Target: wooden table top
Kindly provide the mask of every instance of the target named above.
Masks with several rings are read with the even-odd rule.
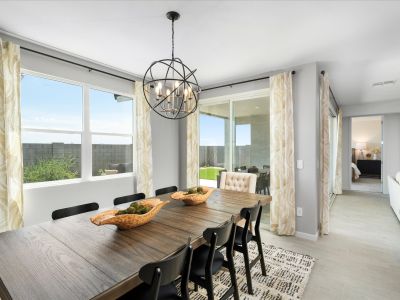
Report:
[[[0,233],[0,299],[59,299],[108,299],[117,298],[142,282],[137,276],[141,267],[150,262],[161,260],[173,254],[191,237],[194,249],[203,243],[202,232],[208,227],[216,227],[229,220],[232,215],[238,216],[242,207],[252,207],[261,199],[263,205],[270,203],[272,197],[260,195],[216,189],[206,202],[197,206],[186,206],[181,202],[170,199],[169,194],[158,196],[161,200],[170,200],[169,204],[163,207],[157,216],[148,224],[126,231],[118,231],[114,225],[95,226],[88,219],[100,211],[95,211],[23,228],[19,230]],[[130,204],[122,204],[119,208],[126,207]]]

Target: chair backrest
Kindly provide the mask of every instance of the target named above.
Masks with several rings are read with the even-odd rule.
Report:
[[[259,230],[261,218],[262,209],[260,200],[256,206],[252,207],[244,208],[241,209],[240,216],[245,219],[245,224],[243,228],[242,239],[242,241],[246,241],[246,239],[248,232],[251,223],[255,221],[255,230],[256,234],[259,234]]]
[[[213,244],[213,238],[215,235],[215,246],[218,247],[226,244],[229,240],[232,229],[232,225],[235,224],[231,221],[229,221],[219,227],[207,228],[203,233],[203,237],[206,241],[207,243],[212,244]]]
[[[268,165],[263,165],[263,169],[269,169],[271,167]]]
[[[253,166],[249,168],[248,169],[248,173],[258,173],[258,171],[259,171],[257,167]]]
[[[242,170],[246,170],[248,168],[245,166],[241,166],[240,169]]]
[[[118,197],[114,199],[114,205],[119,205],[125,203],[131,202],[143,199],[145,199],[145,194],[143,193],[139,193],[135,194],[126,196]]]
[[[151,293],[152,297],[149,299],[157,299],[160,286],[166,285],[172,283],[177,277],[181,275],[181,292],[184,299],[188,299],[188,283],[193,250],[189,243],[183,247],[174,255],[164,260],[147,264],[140,269],[139,274],[140,279],[150,286]]]
[[[237,191],[252,193],[256,193],[256,188],[257,176],[256,174],[236,172],[222,172],[221,175],[220,188],[223,189]]]
[[[83,213],[96,210],[100,209],[98,203],[93,202],[93,203],[84,204],[76,206],[60,209],[56,210],[52,212],[52,219],[55,220]]]
[[[176,192],[178,190],[177,187],[178,186],[172,186],[168,187],[162,188],[156,190],[155,193],[156,196],[168,193]]]

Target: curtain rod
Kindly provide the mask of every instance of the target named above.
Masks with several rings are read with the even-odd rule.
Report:
[[[267,77],[262,77],[248,80],[236,82],[228,84],[226,84],[218,86],[208,88],[204,89],[202,89],[202,92],[205,91],[221,88],[226,87],[230,87],[234,85],[242,84],[252,82],[261,80],[268,79],[271,77],[269,76],[265,76]],[[291,72],[292,76],[293,75],[297,73],[294,71]]]
[[[339,106],[334,95],[332,90],[330,86],[329,85],[329,90],[333,98],[335,106],[336,106],[337,111],[339,111]],[[325,75],[325,71],[323,69],[321,72],[322,77],[323,76]]]
[[[20,49],[51,58],[57,60],[65,62],[74,65],[84,68],[86,68],[90,71],[95,71],[104,74],[114,77],[132,82],[136,81],[133,79],[121,76],[108,72],[95,68],[91,67],[78,63],[65,59],[55,56],[42,52],[24,47],[20,46]]]

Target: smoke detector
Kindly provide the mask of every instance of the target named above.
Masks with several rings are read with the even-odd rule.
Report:
[[[390,80],[386,81],[376,82],[372,84],[372,87],[385,86],[390,85],[394,85],[396,82],[396,80]]]

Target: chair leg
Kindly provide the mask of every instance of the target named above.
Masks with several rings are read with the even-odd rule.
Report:
[[[206,284],[206,288],[207,292],[208,300],[214,300],[214,294],[213,287],[212,274],[211,276],[207,276],[206,274],[205,278]]]
[[[263,252],[261,238],[258,233],[256,237],[256,242],[258,247],[258,251],[260,256],[260,261],[262,273],[263,276],[266,276],[266,270],[264,257]]]
[[[243,251],[245,267],[248,290],[248,293],[252,295],[253,295],[252,281],[251,276],[250,263],[248,251],[247,244],[245,245],[243,245]]]
[[[234,265],[234,260],[232,254],[227,254],[228,266],[229,271],[233,288],[234,288],[234,292],[233,297],[234,295],[234,300],[239,300],[239,295],[237,282],[236,277],[236,273]]]
[[[194,291],[197,292],[198,292],[198,285],[196,282],[194,285]]]

